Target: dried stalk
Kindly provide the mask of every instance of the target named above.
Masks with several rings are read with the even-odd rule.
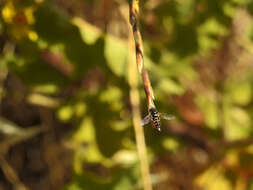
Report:
[[[128,79],[130,87],[130,99],[132,107],[133,121],[135,132],[137,147],[138,152],[140,161],[142,178],[143,182],[144,190],[152,190],[151,180],[148,162],[147,155],[144,133],[143,128],[140,124],[141,123],[140,104],[140,98],[138,90],[138,77],[136,67],[134,63],[130,58],[132,53],[133,48],[133,41],[129,39],[129,58]],[[137,64],[139,72],[141,72],[148,103],[148,107],[153,106],[154,108],[153,97],[153,92],[150,83],[148,75],[143,65],[144,61],[143,60],[143,51],[140,32],[138,31],[137,22],[137,17],[138,1],[134,1],[130,2],[130,22],[132,26],[135,41],[136,55]],[[128,35],[131,36],[133,35]]]
[[[147,157],[147,153],[144,135],[143,127],[140,125],[141,121],[139,94],[137,86],[138,86],[138,78],[137,71],[135,65],[130,61],[128,65],[129,65],[128,72],[128,77],[130,88],[130,99],[132,107],[133,121],[135,132],[137,147],[138,152],[140,161],[141,168],[141,172],[143,181],[144,190],[152,190],[149,168]]]
[[[142,41],[141,34],[138,28],[138,22],[139,4],[139,0],[134,0],[130,1],[129,17],[132,28],[133,33],[135,42],[136,56],[136,60],[138,69],[141,75],[143,81],[145,93],[146,95],[147,105],[149,114],[145,117],[142,123],[144,125],[150,122],[151,120],[152,126],[152,127],[158,130],[159,131],[161,131],[160,120],[160,113],[158,112],[154,103],[154,95],[152,87],[150,81],[149,76],[144,66],[144,54],[143,45]],[[173,118],[172,117],[168,115],[167,119],[169,120]]]

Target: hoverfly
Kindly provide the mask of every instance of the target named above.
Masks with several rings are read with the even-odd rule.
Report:
[[[151,122],[153,128],[158,129],[156,130],[161,131],[161,129],[160,118],[166,120],[170,120],[174,119],[174,116],[166,114],[167,113],[160,113],[155,109],[157,108],[151,108],[149,109],[149,113],[141,122],[141,126],[143,126]]]

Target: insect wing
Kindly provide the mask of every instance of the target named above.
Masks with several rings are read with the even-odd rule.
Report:
[[[143,126],[149,123],[151,119],[150,115],[148,114],[141,122],[141,126]]]
[[[167,120],[171,120],[176,118],[172,115],[170,115],[165,113],[161,113],[159,114],[162,119]]]

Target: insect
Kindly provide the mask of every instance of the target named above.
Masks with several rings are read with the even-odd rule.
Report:
[[[141,34],[139,30],[138,24],[139,4],[139,0],[131,0],[130,3],[130,15],[129,13],[130,19],[130,24],[132,25],[132,29],[135,43],[136,53],[136,58],[137,66],[142,78],[147,101],[147,105],[149,113],[142,121],[141,124],[143,126],[151,122],[153,127],[154,128],[155,128],[159,131],[161,131],[160,118],[168,120],[174,119],[172,118],[174,117],[163,113],[159,113],[156,108],[154,102],[154,95],[148,73],[145,68],[144,65],[144,55],[142,39]]]
[[[159,131],[161,131],[160,117],[162,119],[168,120],[170,120],[174,119],[174,116],[166,114],[167,113],[160,113],[155,109],[157,108],[150,108],[149,110],[149,114],[141,121],[141,125],[143,126],[151,122],[152,123],[152,127],[158,130]]]

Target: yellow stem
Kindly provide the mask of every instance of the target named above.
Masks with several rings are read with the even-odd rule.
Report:
[[[133,122],[134,127],[138,153],[140,161],[141,171],[144,189],[145,190],[152,190],[151,180],[148,161],[147,157],[147,153],[143,127],[139,124],[141,123],[140,104],[140,100],[139,102],[140,96],[138,90],[138,77],[137,68],[134,59],[130,59],[135,57],[130,55],[134,55],[134,50],[133,37],[132,35],[130,25],[129,27],[129,53],[128,74],[128,80],[130,87],[130,99],[132,108]]]

